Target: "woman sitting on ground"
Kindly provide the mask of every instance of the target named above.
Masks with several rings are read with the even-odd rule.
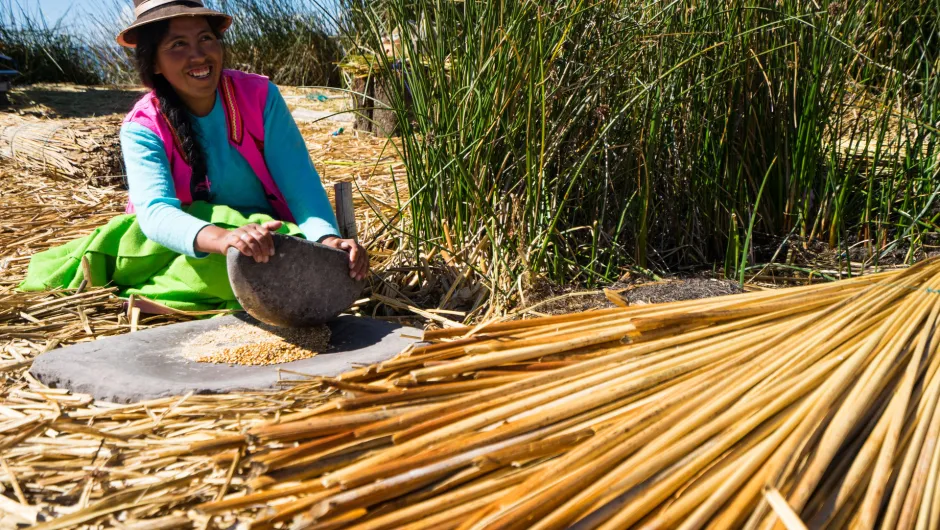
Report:
[[[62,259],[88,256],[90,245],[117,261],[112,264],[96,263],[96,271],[105,270],[106,281],[120,285],[124,294],[141,294],[186,309],[208,308],[217,297],[221,308],[231,302],[226,283],[210,276],[224,275],[222,256],[200,265],[200,258],[224,254],[230,246],[262,263],[268,261],[274,252],[271,231],[295,234],[350,253],[350,276],[362,280],[368,272],[368,254],[353,240],[340,238],[335,216],[299,131],[277,87],[265,77],[224,69],[223,35],[233,21],[230,16],[205,8],[202,1],[135,0],[135,22],[118,36],[118,43],[135,49],[136,64],[142,83],[153,91],[142,97],[124,120],[120,135],[130,195],[127,211],[136,215],[124,220],[121,248],[140,230],[147,241],[138,236],[133,258],[152,257],[155,242],[163,257],[146,266],[153,274],[140,285],[128,285],[120,270],[127,252],[103,250],[93,242],[47,256],[37,255],[31,264],[34,287],[69,287],[79,276],[61,278]],[[209,291],[203,305],[200,297],[178,296],[181,289]],[[131,279],[140,282],[143,276],[137,265]],[[58,272],[58,278],[48,278],[50,272]]]

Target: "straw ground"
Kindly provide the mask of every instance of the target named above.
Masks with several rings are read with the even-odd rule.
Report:
[[[297,528],[397,528],[427,511],[439,514],[420,523],[427,527],[482,527],[494,520],[507,529],[527,524],[529,516],[545,519],[545,527],[583,516],[608,517],[622,508],[622,497],[597,496],[597,488],[586,489],[568,506],[541,501],[593,479],[591,467],[565,467],[584,456],[602,454],[610,444],[638,448],[648,439],[662,444],[689,435],[708,450],[666,454],[625,475],[612,459],[597,462],[614,491],[626,493],[640,480],[656,480],[642,501],[616,517],[658,517],[660,521],[709,517],[697,504],[717,510],[730,498],[745,508],[713,512],[732,522],[757,501],[756,523],[766,518],[758,478],[743,473],[762,458],[782,468],[782,494],[808,514],[831,501],[841,503],[837,523],[883,497],[896,505],[896,518],[917,521],[917,510],[932,510],[931,475],[906,477],[916,495],[878,494],[884,472],[859,476],[854,462],[940,462],[924,448],[936,441],[937,427],[921,410],[937,400],[936,353],[919,346],[929,338],[936,314],[924,312],[937,288],[936,263],[879,279],[889,290],[866,278],[846,284],[811,286],[796,292],[748,293],[722,301],[684,302],[665,308],[650,306],[518,322],[491,322],[487,328],[459,328],[457,320],[488,318],[440,307],[484,289],[468,280],[474,249],[446,248],[431,256],[409,255],[407,217],[398,214],[409,197],[395,182],[401,166],[386,140],[335,133],[341,125],[320,123],[301,126],[325,182],[352,180],[358,187],[357,218],[362,238],[373,249],[375,277],[359,308],[381,316],[384,308],[414,312],[447,329],[427,334],[436,343],[384,364],[346,374],[342,380],[310,379],[267,393],[177,397],[127,405],[98,402],[87,396],[49,388],[27,375],[31,359],[48,348],[173,322],[186,316],[130,319],[107,287],[88,286],[81,292],[24,294],[14,292],[31,254],[81,235],[123,210],[126,192],[73,176],[36,172],[3,161],[0,304],[0,480],[3,523],[42,523],[44,529],[92,526],[139,528],[226,528],[237,521],[252,521],[252,529],[290,524]],[[761,367],[757,343],[790,333],[809,338],[817,331],[831,338],[828,348],[793,352],[773,364],[779,373]],[[859,308],[874,326],[855,322],[850,347],[872,344],[869,354],[856,354],[850,369],[865,373],[851,392],[845,378],[826,379],[844,359],[837,322],[858,317]],[[806,474],[785,468],[790,447],[806,439],[827,443]],[[824,486],[844,475],[854,479],[830,497],[811,494],[827,461],[841,472],[822,476]],[[743,396],[718,424],[694,424],[695,405],[715,411]],[[910,350],[897,341],[874,344],[875,333],[895,329],[920,341]],[[728,369],[750,377],[752,389],[714,384]],[[905,388],[908,402],[861,399]],[[899,410],[919,420],[905,426],[881,420]],[[286,91],[292,106],[307,106],[306,91]],[[652,512],[643,510],[677,491],[679,500]],[[830,448],[849,440],[848,456],[833,460]],[[624,456],[627,464],[648,460],[648,451]],[[714,485],[727,480],[742,487],[740,495]],[[884,371],[892,358],[914,368]],[[852,445],[850,434],[865,433],[865,445]],[[916,327],[891,314],[918,317]],[[754,414],[740,426],[728,420]],[[799,437],[817,428],[824,437]],[[455,435],[466,443],[446,443]],[[726,341],[725,332],[742,340]]]
[[[36,85],[14,92],[14,112],[2,115],[2,129],[34,125],[50,126],[75,133],[77,125],[100,141],[65,152],[63,160],[74,163],[81,171],[71,172],[51,158],[49,150],[13,160],[0,154],[0,325],[0,425],[4,492],[15,491],[29,498],[18,507],[0,506],[8,519],[3,522],[41,519],[45,503],[56,506],[55,513],[86,505],[109,493],[110,479],[98,472],[83,471],[84,464],[99,465],[114,460],[95,450],[82,457],[98,430],[85,420],[67,419],[75,410],[93,416],[110,408],[107,404],[93,404],[89,398],[47,388],[27,374],[32,358],[49,349],[190,318],[185,315],[146,317],[132,323],[123,303],[105,286],[90,286],[79,292],[18,293],[13,289],[23,279],[30,255],[82,236],[122,212],[128,196],[119,185],[103,185],[100,172],[87,172],[81,162],[89,158],[106,161],[104,167],[117,161],[114,141],[126,104],[140,94],[138,90],[114,87],[94,88],[63,85]],[[396,217],[398,200],[407,200],[407,193],[391,185],[394,172],[401,167],[386,141],[349,131],[333,135],[343,124],[324,120],[300,125],[329,195],[335,182],[352,181],[361,193],[357,193],[356,208],[361,239],[372,247],[375,294],[395,301],[401,296],[382,281],[383,271],[395,265],[396,231],[388,223],[405,221]],[[237,418],[268,417],[324,399],[317,392],[298,400],[288,397],[284,395],[197,397],[174,408],[173,413],[156,403],[131,408],[158,422],[133,434],[108,435],[106,439],[153,440],[151,448],[239,432]],[[42,468],[57,458],[43,449],[33,455],[39,475],[23,474],[16,451],[38,449],[36,442],[52,432],[61,455],[77,455],[76,466],[55,464],[52,482]],[[285,88],[285,95],[292,109],[307,107],[319,112],[331,107],[305,97],[320,91]],[[174,475],[181,466],[157,461],[131,472],[137,477]],[[193,405],[204,412],[184,416],[204,418],[193,424],[188,419],[175,423],[184,429],[160,427]],[[74,421],[77,431],[47,431],[37,426]],[[55,137],[63,143],[75,134]],[[372,311],[381,314],[384,310],[373,303]]]
[[[164,528],[228,528],[239,520],[254,529],[401,528],[563,528],[580,519],[591,528],[702,526],[770,528],[779,516],[792,528],[802,519],[816,526],[847,527],[853,520],[898,522],[901,527],[928,525],[938,501],[936,487],[940,355],[934,337],[940,313],[940,264],[935,260],[907,269],[835,283],[669,304],[628,307],[613,294],[614,309],[427,332],[430,343],[379,365],[355,370],[335,379],[300,381],[280,393],[178,397],[120,406],[45,387],[26,376],[9,391],[2,410],[3,481],[10,494],[1,501],[9,519],[28,523],[54,516],[36,527],[43,530],[83,527]]]

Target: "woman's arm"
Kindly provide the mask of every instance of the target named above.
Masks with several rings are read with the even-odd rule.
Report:
[[[198,252],[225,254],[229,247],[234,247],[244,254],[255,258],[255,262],[267,262],[275,253],[273,240],[270,234],[278,230],[282,226],[282,221],[270,221],[261,225],[253,224],[246,225],[233,230],[228,230],[212,225],[208,225],[197,234],[195,242],[195,247]]]
[[[340,238],[335,215],[319,176],[311,160],[303,138],[283,98],[275,85],[270,82],[265,114],[265,158],[269,169],[299,226],[307,238],[350,253],[350,275],[356,279],[364,279],[368,272],[368,255],[364,248],[353,240]]]
[[[176,252],[192,257],[203,257],[210,253],[224,253],[231,245],[260,262],[267,262],[274,253],[273,242],[269,234],[282,226],[278,220],[261,225],[249,225],[233,230],[223,229],[184,212],[176,195],[170,168],[162,142],[156,134],[141,125],[131,123],[122,126],[120,137],[127,172],[130,197],[136,211],[141,229],[148,238]]]
[[[174,251],[192,257],[200,257],[204,255],[195,248],[196,236],[206,227],[211,225],[183,211],[177,198],[169,164],[163,144],[157,135],[142,125],[130,123],[123,125],[120,132],[121,144],[127,175],[130,198],[135,208],[142,231],[149,239]]]
[[[334,212],[317,172],[313,165],[303,138],[280,92],[273,83],[269,83],[269,90],[264,115],[265,125],[264,154],[268,167],[290,210],[302,231],[308,240],[319,241],[328,236],[339,236],[339,231]]]

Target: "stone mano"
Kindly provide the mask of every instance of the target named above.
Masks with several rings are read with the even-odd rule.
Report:
[[[229,248],[227,256],[228,273],[234,294],[244,309],[257,319],[272,325],[291,327],[306,327],[326,322],[350,307],[361,293],[364,282],[353,280],[349,275],[349,255],[344,251],[299,238],[280,234],[274,234],[275,254],[268,263],[256,263],[253,258],[243,255],[235,248]]]

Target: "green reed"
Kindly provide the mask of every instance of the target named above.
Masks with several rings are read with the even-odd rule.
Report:
[[[21,5],[10,0],[0,1],[0,52],[16,60],[17,68],[23,74],[17,79],[17,83],[52,82],[66,82],[84,84],[99,84],[104,80],[97,66],[94,55],[86,43],[66,30],[63,20],[51,22],[40,15],[24,9]]]
[[[82,84],[134,84],[138,82],[129,53],[115,42],[116,34],[131,22],[128,0],[113,0],[87,8],[73,8],[68,18],[92,19],[86,26],[66,25],[64,19],[51,24],[40,15],[22,8],[11,0],[0,0],[0,51],[15,58],[23,72],[22,83],[43,82],[64,82]],[[331,12],[315,0],[214,0],[206,4],[231,14],[237,20],[225,36],[228,65],[232,67],[266,75],[278,84],[339,86],[341,82],[337,65],[342,53],[337,40],[330,36],[336,31]]]
[[[419,249],[441,245],[445,223],[463,248],[486,248],[480,270],[485,270],[495,297],[507,296],[534,277],[544,275],[557,282],[608,283],[633,267],[665,271],[719,265],[729,276],[743,278],[748,267],[771,258],[780,245],[825,243],[835,250],[864,249],[874,259],[888,251],[905,250],[911,260],[921,255],[926,241],[936,242],[938,215],[938,84],[940,8],[935,1],[883,2],[848,0],[818,10],[812,2],[678,1],[497,0],[489,1],[344,0],[346,36],[372,63],[377,81],[386,84],[399,124],[411,199],[413,242]],[[381,52],[391,33],[401,37],[391,57]]]
[[[271,78],[273,82],[286,85],[306,85],[339,86],[340,78],[337,64],[341,56],[339,44],[332,36],[330,15],[314,0],[218,0],[210,4],[233,16],[236,22],[225,36],[228,63],[231,67],[265,75]]]

